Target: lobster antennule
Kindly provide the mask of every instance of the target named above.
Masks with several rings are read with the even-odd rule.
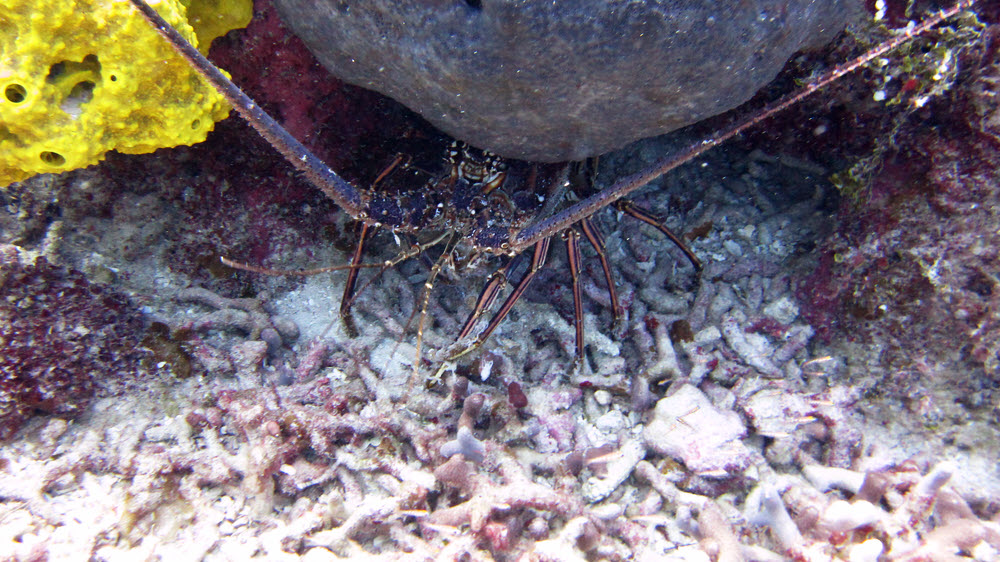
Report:
[[[644,170],[621,179],[611,186],[548,217],[522,230],[513,236],[510,244],[514,252],[523,251],[543,238],[548,238],[564,230],[644,186],[677,167],[688,162],[778,113],[798,103],[844,76],[860,68],[879,57],[897,48],[941,23],[976,4],[976,0],[960,0],[950,7],[941,11],[890,40],[876,46],[856,58],[829,71],[807,85],[748,115],[719,130],[709,138],[691,145],[677,153],[660,159]]]
[[[236,109],[247,122],[294,166],[339,206],[356,218],[365,218],[364,198],[358,189],[342,178],[291,135],[184,38],[152,8],[143,0],[130,0],[143,16],[171,45],[200,74]]]

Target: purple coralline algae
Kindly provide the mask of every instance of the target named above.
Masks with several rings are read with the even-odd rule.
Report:
[[[845,336],[855,342],[882,342],[882,362],[901,376],[921,377],[916,370],[949,372],[949,384],[969,385],[970,397],[981,393],[974,373],[984,373],[995,382],[1000,376],[1000,291],[997,264],[1000,259],[1000,233],[996,228],[1000,206],[1000,164],[992,124],[997,93],[996,62],[983,65],[967,79],[968,85],[952,93],[948,101],[935,106],[933,116],[939,126],[904,128],[898,132],[897,146],[874,177],[860,203],[846,199],[840,212],[840,229],[823,244],[819,267],[799,288],[806,318],[824,337]],[[893,384],[886,391],[920,392],[911,383]]]
[[[135,378],[143,371],[142,360],[145,356],[139,347],[144,329],[142,317],[128,299],[109,287],[90,282],[82,273],[53,265],[43,256],[33,254],[11,245],[0,245],[0,399],[0,440],[9,439],[24,422],[37,411],[70,418],[83,412],[99,389],[111,389]]]

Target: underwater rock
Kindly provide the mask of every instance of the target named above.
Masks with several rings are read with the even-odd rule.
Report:
[[[506,1],[374,0],[363,2],[320,0],[275,0],[279,12],[329,70],[348,82],[380,92],[410,107],[443,131],[474,145],[510,157],[541,161],[578,160],[617,149],[632,141],[668,132],[740,105],[774,77],[794,51],[828,42],[862,5],[856,0],[757,0],[728,5],[721,11],[710,1],[635,2],[626,0]]]

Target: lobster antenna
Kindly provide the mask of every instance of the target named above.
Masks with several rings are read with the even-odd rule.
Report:
[[[552,236],[637,190],[657,178],[793,105],[873,60],[895,49],[961,11],[970,8],[977,0],[962,0],[949,8],[941,11],[916,26],[907,29],[901,34],[871,49],[853,60],[838,66],[811,82],[806,86],[791,93],[716,132],[711,138],[698,142],[675,154],[659,160],[644,170],[620,179],[610,187],[564,209],[551,217],[542,220],[518,232],[511,241],[512,251],[520,252],[540,240]]]
[[[208,81],[241,115],[248,123],[295,167],[343,209],[356,218],[363,219],[365,215],[363,198],[360,191],[337,174],[296,139],[262,109],[143,0],[130,0],[146,19],[196,71]]]

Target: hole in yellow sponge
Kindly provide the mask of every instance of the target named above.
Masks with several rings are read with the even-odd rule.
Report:
[[[50,66],[49,72],[46,79],[49,83],[56,84],[61,84],[65,82],[74,82],[80,80],[69,80],[70,77],[78,77],[79,73],[92,75],[92,81],[100,81],[101,65],[98,56],[93,54],[88,54],[80,62],[67,60],[61,61]]]
[[[22,103],[27,97],[27,90],[20,84],[9,84],[4,90],[4,95],[7,100],[13,103]]]
[[[191,126],[192,130],[197,130],[200,126],[200,119],[196,119],[192,121]]]
[[[101,65],[97,55],[89,54],[79,62],[73,61],[62,61],[51,66],[45,81],[57,87],[61,94],[60,108],[67,113],[75,117],[79,116],[82,112],[82,106],[92,99],[94,89],[102,82]]]
[[[64,157],[60,154],[55,152],[47,151],[42,151],[39,156],[42,161],[47,164],[55,167],[59,167],[64,165],[66,161]]]
[[[74,117],[79,117],[82,112],[82,105],[90,101],[93,97],[93,91],[95,84],[89,81],[81,81],[73,86],[69,94],[63,101],[60,106],[62,110]]]

